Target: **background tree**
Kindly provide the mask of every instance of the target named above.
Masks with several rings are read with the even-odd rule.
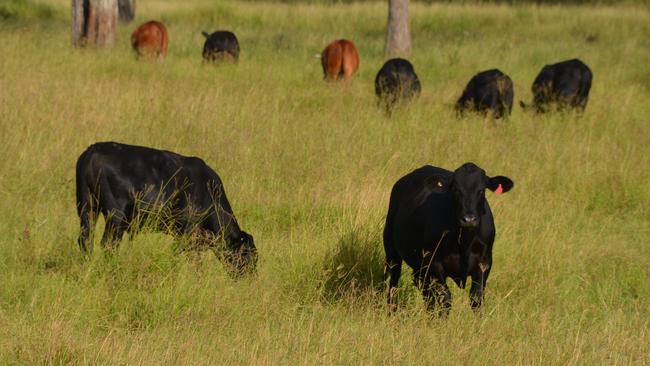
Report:
[[[117,0],[72,0],[72,45],[76,47],[80,47],[88,45],[94,45],[102,47],[114,45],[116,36],[116,27],[118,16],[118,7]]]
[[[397,57],[399,56],[406,57],[410,55],[411,49],[411,41],[409,21],[409,12],[408,10],[409,0],[389,0],[388,24],[387,29],[387,37],[385,47],[385,54],[387,58]]]
[[[119,21],[126,24],[131,22],[134,18],[135,14],[135,0],[118,0],[118,11]]]

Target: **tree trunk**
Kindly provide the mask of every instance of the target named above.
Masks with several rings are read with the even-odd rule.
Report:
[[[389,0],[389,9],[387,33],[387,37],[385,47],[385,54],[387,58],[391,58],[400,56],[405,57],[409,57],[411,50],[411,40],[409,22],[409,12],[408,10],[409,0]]]
[[[85,23],[87,6],[86,1],[82,0],[72,0],[71,8],[72,28],[72,36],[71,41],[73,46],[76,47],[83,46],[83,40],[85,36]]]
[[[117,0],[72,0],[72,45],[76,47],[82,47],[88,45],[95,45],[101,47],[111,46],[115,43],[118,12]]]
[[[118,5],[119,21],[122,23],[127,24],[131,22],[134,18],[135,14],[135,0],[118,0]]]

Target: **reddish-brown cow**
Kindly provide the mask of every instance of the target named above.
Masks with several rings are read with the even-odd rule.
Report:
[[[345,39],[340,39],[329,44],[323,51],[321,55],[321,59],[324,75],[324,79],[328,81],[333,81],[343,79],[349,81],[357,70],[359,65],[359,56],[356,48],[353,42]]]
[[[138,57],[144,56],[149,57],[162,59],[166,57],[168,46],[168,34],[165,26],[161,23],[157,21],[149,21],[136,28],[132,34],[131,39],[132,46]]]

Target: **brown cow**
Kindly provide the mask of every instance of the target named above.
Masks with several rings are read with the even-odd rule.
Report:
[[[162,59],[166,57],[168,46],[168,34],[165,26],[161,22],[155,21],[149,21],[136,28],[132,34],[131,39],[132,46],[138,57],[143,56]]]
[[[321,55],[321,59],[324,75],[324,79],[328,81],[334,81],[342,79],[349,81],[357,70],[359,65],[359,56],[356,48],[353,42],[345,39],[340,39],[329,44],[323,51]]]

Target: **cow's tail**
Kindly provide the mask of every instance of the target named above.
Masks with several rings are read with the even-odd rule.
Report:
[[[80,220],[80,233],[78,241],[81,250],[85,253],[92,251],[92,233],[96,216],[96,203],[91,190],[91,182],[88,181],[88,169],[90,169],[91,148],[88,148],[79,158],[76,167],[76,190],[77,210]]]

